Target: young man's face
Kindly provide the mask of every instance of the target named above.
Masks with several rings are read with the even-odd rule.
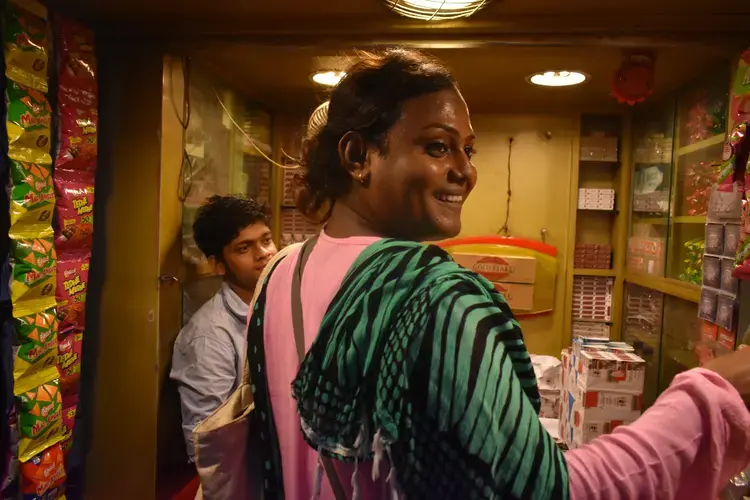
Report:
[[[231,283],[247,291],[252,292],[265,266],[277,252],[275,245],[272,239],[272,234],[266,223],[258,222],[243,229],[234,240],[223,248],[223,261],[217,263],[217,272],[222,275]]]

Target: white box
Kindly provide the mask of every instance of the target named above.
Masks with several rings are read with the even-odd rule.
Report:
[[[642,394],[644,387],[646,363],[643,359],[631,353],[587,350],[581,352],[577,361],[576,370],[578,372],[577,383],[581,388],[591,391],[620,391],[635,394]]]

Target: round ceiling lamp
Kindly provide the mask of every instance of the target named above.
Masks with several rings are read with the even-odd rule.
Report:
[[[586,75],[580,72],[572,71],[547,71],[529,76],[528,81],[534,85],[552,87],[561,87],[577,85],[582,83],[588,79]]]
[[[323,70],[315,73],[311,76],[312,80],[319,85],[331,87],[336,86],[345,75],[345,72],[341,71],[329,70]]]
[[[430,21],[434,21],[447,20],[468,17],[489,4],[491,0],[384,0],[389,9],[403,16],[415,19]]]

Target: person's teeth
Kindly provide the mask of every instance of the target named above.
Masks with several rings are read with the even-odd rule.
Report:
[[[461,203],[463,200],[463,196],[459,195],[448,195],[440,194],[436,197],[441,201],[453,203]]]

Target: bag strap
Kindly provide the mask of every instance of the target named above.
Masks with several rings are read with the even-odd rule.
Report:
[[[318,239],[317,235],[304,243],[300,251],[297,263],[293,275],[291,295],[292,301],[292,320],[296,346],[300,365],[304,359],[305,355],[304,327],[303,314],[301,296],[301,289],[302,275],[308,259]],[[329,480],[336,500],[346,500],[346,495],[334,466],[330,458],[321,454],[321,460],[326,474]]]
[[[261,293],[268,276],[275,267],[277,263],[283,259],[294,250],[303,245],[300,243],[296,243],[285,247],[278,252],[268,263],[263,270],[256,284],[253,297],[249,305],[248,323],[245,327],[249,327],[249,321],[251,321],[254,308],[256,302]],[[249,358],[246,354],[243,371],[242,384],[247,385],[251,385]]]

